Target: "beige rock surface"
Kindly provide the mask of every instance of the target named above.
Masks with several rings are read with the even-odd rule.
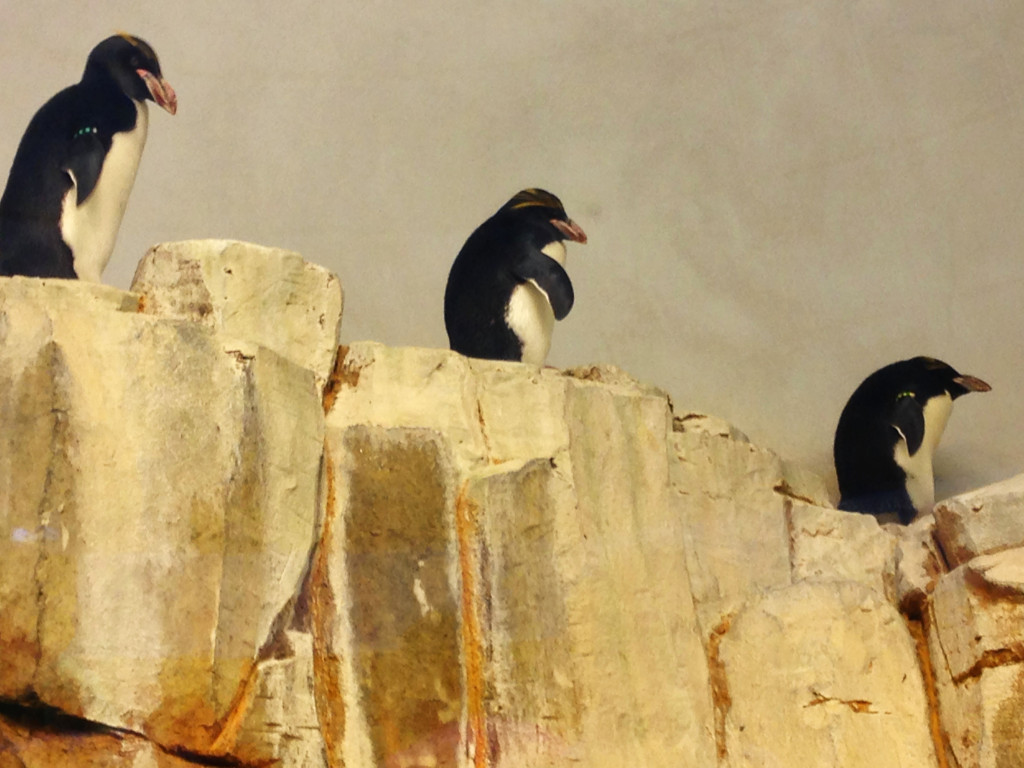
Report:
[[[336,280],[290,254],[236,243],[180,243],[150,252],[133,293],[78,282],[0,279],[0,767],[91,766],[277,765],[281,768],[636,765],[996,768],[1024,765],[1019,736],[1024,718],[1024,546],[1015,538],[1024,491],[1017,478],[940,504],[935,515],[905,528],[831,509],[823,480],[754,444],[720,418],[673,411],[666,394],[609,365],[559,370],[467,359],[451,352],[354,343],[334,354]]]
[[[945,500],[935,506],[936,535],[952,567],[965,563],[974,557],[1007,548],[1024,546],[1024,473],[998,483]]]
[[[1024,598],[1024,549],[1016,548],[977,558],[943,576],[936,587],[931,605],[929,642],[937,684],[943,733],[960,768],[1001,768],[1024,764],[1024,744],[1020,737],[1024,721],[1024,633],[1022,629],[1022,602]]]
[[[882,596],[893,595],[895,577],[894,570],[897,538],[881,527],[873,516],[849,513],[833,509],[814,506],[799,502],[791,502],[789,513],[791,536],[791,562],[794,581],[835,581],[856,582],[872,589]]]
[[[135,299],[102,291],[103,307],[98,307],[96,287],[81,283],[27,285],[0,280],[0,414],[8,425],[6,459],[0,466],[3,581],[0,639],[12,652],[3,654],[0,696],[13,699],[29,696],[74,716],[149,735],[164,744],[204,750],[214,742],[278,615],[296,591],[314,540],[323,418],[312,373],[261,347],[249,356],[225,349],[225,341],[204,326],[121,311]]]
[[[1024,637],[1021,630],[1024,625],[1024,549],[1018,548],[976,558],[939,579],[933,598],[933,617],[938,638],[953,681],[959,681],[976,674],[983,668],[1024,660]]]
[[[426,764],[454,765],[464,701],[459,638],[459,600],[454,562],[454,477],[445,444],[433,430],[353,426],[338,430],[331,424],[328,433],[333,478],[325,538],[321,590],[313,607],[314,616],[330,613],[329,619],[313,627],[320,652],[320,704],[330,765],[402,765],[415,758]]]
[[[168,753],[144,738],[131,734],[90,730],[76,730],[76,724],[62,721],[46,723],[15,721],[0,716],[0,768],[200,768],[198,763]]]
[[[941,575],[947,568],[944,556],[935,536],[935,519],[931,516],[923,516],[907,526],[885,526],[896,536],[895,583],[895,602],[904,613],[916,617],[924,613],[924,605]]]
[[[731,704],[724,723],[729,768],[785,768],[831,766],[850,768],[905,765],[926,768],[937,764],[928,723],[928,705],[912,637],[895,608],[876,590],[854,582],[802,583],[769,592],[739,612],[719,645],[719,659],[726,673]]]
[[[223,337],[261,345],[312,371],[321,390],[331,370],[337,348],[343,301],[341,286],[336,276],[320,266],[305,261],[297,253],[243,242],[224,240],[195,240],[154,245],[139,264],[131,288],[142,297],[142,311],[164,317],[187,319],[218,331]]]
[[[310,633],[284,629],[267,657],[257,663],[251,684],[243,694],[247,700],[238,710],[242,713],[230,743],[223,739],[223,752],[246,764],[277,764],[294,768],[323,768],[327,765],[324,739],[320,732],[315,700],[313,638]]]
[[[790,540],[786,513],[789,499],[774,489],[782,483],[784,472],[781,460],[771,452],[723,434],[721,430],[689,429],[686,421],[669,436],[674,457],[670,463],[671,481],[682,519],[685,556],[702,636],[708,639],[726,617],[736,612],[749,597],[791,583]]]
[[[477,606],[487,631],[480,641],[488,666],[483,675],[484,689],[490,691],[484,713],[502,765],[709,765],[715,758],[709,678],[677,537],[667,535],[678,526],[664,480],[649,486],[631,514],[622,515],[618,499],[578,496],[571,481],[547,460],[538,459],[488,470],[469,481],[465,497],[466,517],[479,526],[475,561],[480,570]],[[605,537],[579,533],[578,508],[587,527],[603,531],[619,544],[609,548]],[[615,441],[630,442],[632,436],[620,431]],[[639,527],[640,516],[647,516],[648,527]]]
[[[338,490],[329,569],[332,585],[394,583],[363,609],[359,597],[329,637],[328,656],[339,658],[338,678],[351,677],[343,690],[364,692],[346,701],[346,735],[334,753],[336,764],[357,764],[368,757],[387,764],[451,764],[458,754],[472,753],[497,764],[570,765],[581,753],[594,765],[617,765],[623,760],[674,761],[678,750],[702,762],[713,759],[710,694],[682,553],[680,519],[668,487],[666,441],[671,419],[665,396],[610,368],[585,369],[572,375],[520,365],[472,361],[438,350],[398,350],[360,343],[344,351],[328,419],[328,437]],[[365,648],[367,614],[403,605],[399,615],[420,613],[434,630],[406,629],[397,656],[437,660],[422,670],[393,673],[377,648]],[[645,691],[667,674],[679,678],[672,691],[653,699]],[[364,574],[367,544],[374,545],[375,576]],[[351,538],[367,525],[366,514],[375,521],[365,545]],[[416,689],[430,692],[418,708],[408,711]],[[429,519],[437,532],[412,536]],[[408,739],[387,743],[387,732],[406,733]],[[580,690],[594,690],[592,699],[580,701]],[[385,624],[371,635],[381,644]],[[417,541],[428,550],[405,551]]]
[[[967,678],[958,684],[951,683],[942,671],[938,673],[940,706],[943,734],[948,743],[950,757],[949,765],[959,768],[1007,768],[1024,764],[1024,744],[1020,737],[1024,724],[1024,664],[1010,664],[981,670],[977,676]]]

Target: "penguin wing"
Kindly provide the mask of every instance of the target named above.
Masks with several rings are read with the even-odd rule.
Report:
[[[68,157],[63,168],[71,177],[76,188],[77,204],[82,204],[89,196],[97,184],[106,154],[107,150],[95,130],[85,129],[73,138],[69,150]]]
[[[532,282],[545,293],[550,303],[556,319],[561,321],[570,311],[574,302],[574,293],[568,274],[558,262],[538,250],[516,261],[511,270],[520,280]]]
[[[913,396],[904,396],[899,398],[894,406],[890,419],[891,426],[895,428],[906,441],[909,455],[914,455],[921,446],[925,430],[925,424],[923,408]]]

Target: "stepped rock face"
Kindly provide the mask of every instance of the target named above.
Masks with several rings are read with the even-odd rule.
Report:
[[[0,278],[0,768],[109,766],[274,765],[290,768],[457,766],[629,766],[1002,768],[1024,764],[1019,738],[1024,722],[1024,538],[1018,534],[1024,486],[1019,478],[939,504],[935,516],[903,528],[830,508],[824,482],[750,442],[723,421],[674,410],[665,394],[609,366],[556,370],[467,359],[451,352],[356,343],[337,349],[342,299],[337,278],[287,252],[221,240],[160,245],[146,256],[130,293],[80,282]]]
[[[147,297],[77,282],[10,278],[0,286],[0,510],[4,534],[0,541],[0,698],[34,702],[84,720],[147,736],[160,744],[191,752],[218,752],[234,738],[232,716],[263,652],[298,592],[317,533],[324,420],[314,372],[253,341],[243,350],[234,337],[196,322],[138,312]]]
[[[520,365],[472,361],[441,350],[395,350],[372,343],[346,348],[337,368],[338,387],[327,417],[327,435],[338,488],[332,525],[331,586],[336,594],[359,583],[365,592],[325,640],[350,694],[331,703],[348,722],[344,738],[334,746],[334,764],[452,765],[468,760],[481,764],[675,765],[681,758],[699,765],[714,761],[708,669],[695,619],[685,560],[681,557],[682,521],[668,478],[671,416],[666,396],[611,369],[593,369],[567,374]],[[437,658],[435,665],[408,667],[411,659]],[[673,679],[673,689],[658,693],[665,678]]]
[[[338,278],[323,268],[306,262],[296,253],[234,241],[200,240],[163,244],[152,247],[139,264],[130,289],[142,295],[141,311],[163,317],[184,318],[218,331],[221,337],[264,347],[312,371],[321,391],[335,359],[342,306],[342,292]]]

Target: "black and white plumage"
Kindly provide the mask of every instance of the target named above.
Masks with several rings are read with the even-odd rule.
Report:
[[[901,523],[908,524],[919,514],[929,512],[934,504],[933,454],[947,423],[954,399],[969,392],[984,392],[992,389],[987,383],[975,377],[961,374],[944,362],[928,357],[918,357],[888,365],[871,374],[853,393],[843,410],[836,430],[833,451],[841,498],[839,509],[880,515],[896,512]]]
[[[583,230],[568,217],[560,200],[548,191],[532,188],[519,192],[473,232],[458,254],[449,273],[444,302],[444,316],[451,349],[468,356],[498,360],[522,361],[542,366],[549,351],[554,321],[563,319],[571,310],[574,300],[573,288],[564,266],[566,257],[565,240],[586,244],[587,237]]]
[[[148,129],[148,99],[174,115],[178,99],[172,87],[163,78],[155,52],[145,41],[124,33],[104,39],[90,52],[81,81],[57,93],[39,109],[30,122],[19,144],[0,204],[0,275],[77,278],[98,282],[110,258],[145,143]]]

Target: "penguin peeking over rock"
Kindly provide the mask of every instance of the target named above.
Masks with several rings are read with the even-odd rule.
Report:
[[[566,317],[574,303],[573,288],[565,268],[566,240],[585,244],[588,238],[582,228],[569,218],[560,200],[554,195],[542,189],[530,188],[518,193],[472,233],[458,254],[450,271],[444,298],[444,318],[451,349],[467,356],[543,365],[549,351],[554,321]]]
[[[90,52],[81,81],[57,93],[36,112],[20,141],[0,204],[0,275],[73,278],[99,282],[114,245],[147,136],[148,124],[147,99],[174,115],[178,101],[172,86],[163,78],[157,56],[145,40],[123,33],[104,39]]]
[[[835,435],[833,453],[841,498],[838,509],[880,515],[895,513],[902,524],[909,524],[917,515],[930,512],[934,504],[933,454],[944,430],[955,399],[969,392],[985,392],[991,389],[989,384],[973,376],[961,374],[944,362],[930,357],[917,357],[888,365],[871,374],[853,393],[842,412]]]

